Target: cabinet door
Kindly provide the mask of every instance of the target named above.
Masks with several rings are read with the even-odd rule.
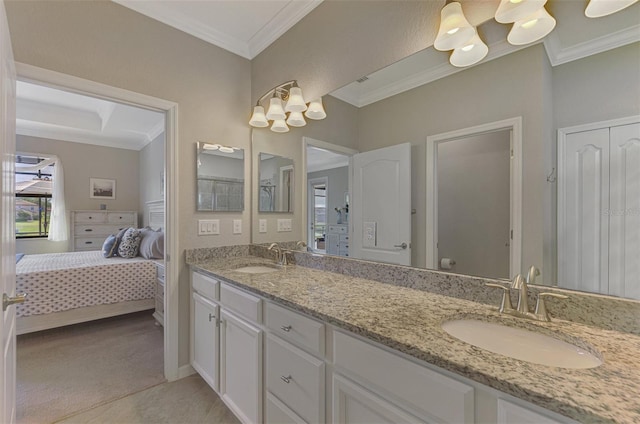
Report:
[[[557,421],[546,416],[503,399],[498,399],[498,415],[497,424],[563,424],[559,421]]]
[[[559,235],[559,251],[558,264],[559,270],[558,283],[561,287],[604,294],[608,294],[609,252],[609,128],[568,134],[560,154],[562,171],[559,189],[559,207],[558,226],[562,231]]]
[[[640,123],[610,128],[610,208],[609,212],[610,228],[609,294],[617,296],[640,299],[640,233]]]
[[[220,394],[227,405],[243,423],[262,423],[262,331],[224,309],[221,309]]]
[[[219,393],[219,306],[213,303],[196,293],[193,294],[194,306],[194,354],[192,366],[215,391]]]
[[[406,412],[360,386],[335,373],[333,377],[333,424],[348,424],[401,423],[413,423],[424,422]]]

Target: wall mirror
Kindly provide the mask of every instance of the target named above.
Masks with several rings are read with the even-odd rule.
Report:
[[[588,216],[590,221],[581,228],[607,228],[622,216],[628,229],[640,213],[640,193],[630,193],[625,207],[598,208],[592,195],[583,206],[592,208],[583,214],[574,210],[562,212],[562,205],[573,205],[566,183],[579,180],[575,171],[571,180],[565,159],[579,154],[588,159],[606,150],[612,155],[618,143],[608,139],[572,144],[570,133],[596,130],[593,123],[633,128],[640,114],[640,45],[637,41],[569,59],[550,55],[541,43],[496,53],[509,28],[490,21],[478,28],[494,56],[470,68],[452,69],[446,77],[428,70],[447,66],[448,53],[427,49],[324,96],[327,120],[291,130],[286,136],[296,140],[287,145],[302,154],[305,170],[295,180],[304,187],[305,211],[296,211],[295,218],[302,230],[289,240],[307,240],[310,249],[318,252],[394,263],[396,252],[406,252],[410,266],[489,277],[508,278],[534,264],[543,270],[535,283],[632,298],[640,298],[638,275],[625,268],[620,258],[586,259],[616,243],[640,258],[636,225],[627,238],[611,239],[617,234],[608,234],[608,247],[601,243],[574,256],[561,253],[576,251],[578,236],[567,231]],[[409,192],[409,203],[402,206],[402,221],[411,225],[409,237],[381,240],[385,228],[380,217],[366,214],[399,201],[398,193],[385,187],[388,177],[377,181],[379,170],[392,163],[393,148],[409,143],[410,183],[399,190]],[[556,33],[561,38],[577,26],[582,28],[567,45],[566,53],[587,39],[592,40],[632,26],[640,4],[607,18],[607,22],[585,19],[580,2],[554,2],[550,11],[559,18]],[[343,155],[352,162],[352,169],[346,171],[350,197],[348,223],[339,225],[336,209],[344,206],[344,190],[333,186],[329,175],[321,175],[309,167],[312,146]],[[360,183],[354,181],[358,155],[375,153],[367,180],[375,184],[366,207],[358,193]],[[360,256],[354,246],[357,241],[362,247],[385,247],[379,257]],[[622,141],[628,157],[640,147],[632,134]],[[619,177],[623,168],[619,159],[610,159],[606,173]],[[512,174],[512,152],[519,147],[520,173]],[[331,204],[332,190],[337,190],[341,199]],[[282,142],[282,136],[270,135],[273,144]],[[608,198],[607,205],[622,204],[618,199]],[[628,181],[627,187],[640,187],[640,182]],[[519,77],[506,79],[505,70]],[[579,278],[580,273],[598,278]],[[598,187],[594,190],[608,191],[610,187]],[[593,168],[585,176],[601,171]],[[389,234],[400,234],[396,227]]]
[[[239,148],[224,146],[217,144],[197,142],[197,192],[196,207],[197,211],[232,212],[244,211],[244,192],[245,188],[244,171],[244,150]]]
[[[258,212],[273,212],[288,213],[293,212],[294,192],[294,163],[292,159],[262,152],[259,155],[259,177],[258,185],[259,189],[258,200]]]

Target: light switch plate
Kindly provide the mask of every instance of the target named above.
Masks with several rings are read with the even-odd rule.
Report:
[[[290,219],[278,219],[277,222],[277,232],[291,232],[292,230],[292,220]]]
[[[217,219],[213,220],[198,220],[198,235],[220,235],[220,221]]]
[[[363,247],[375,247],[377,244],[377,233],[376,222],[363,222],[363,238],[362,243]]]
[[[266,233],[267,231],[267,220],[265,219],[259,219],[259,233]]]
[[[242,232],[242,220],[238,219],[234,219],[233,222],[233,234],[241,234]]]

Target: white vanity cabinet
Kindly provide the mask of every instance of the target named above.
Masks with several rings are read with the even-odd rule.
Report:
[[[535,411],[504,399],[498,399],[497,406],[497,424],[562,424],[562,422],[551,418]]]
[[[219,373],[220,307],[218,301],[219,281],[199,273],[193,272],[192,277],[193,334],[192,347],[192,366],[215,391],[219,393]]]

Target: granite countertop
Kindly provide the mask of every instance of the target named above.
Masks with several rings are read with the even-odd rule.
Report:
[[[190,264],[237,286],[334,325],[358,334],[419,359],[457,374],[584,423],[615,422],[636,424],[640,419],[640,336],[592,327],[567,321],[538,322],[499,314],[496,307],[408,288],[297,266],[291,266],[272,273],[258,274],[241,273],[233,270],[242,266],[273,263],[266,259],[257,257],[235,257]],[[604,364],[591,369],[564,369],[524,362],[478,348],[454,338],[440,328],[443,322],[461,318],[469,318],[497,322],[544,333],[577,345],[599,356]],[[496,304],[501,295],[496,292]]]

